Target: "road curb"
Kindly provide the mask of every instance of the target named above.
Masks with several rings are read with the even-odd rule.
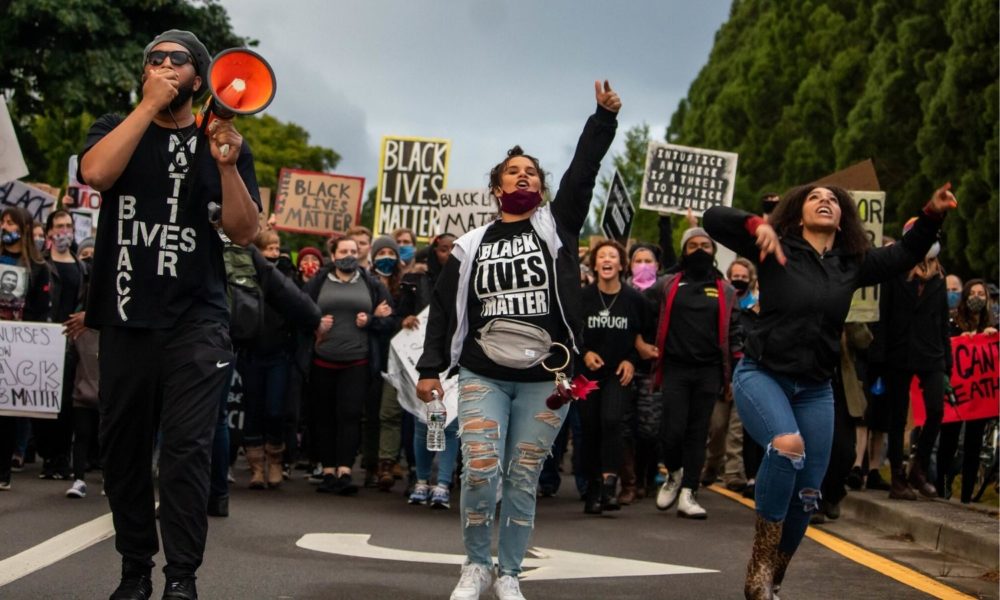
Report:
[[[917,544],[967,560],[993,570],[1000,570],[1000,532],[997,518],[979,511],[971,510],[945,502],[920,500],[916,502],[909,501],[889,500],[885,492],[853,492],[848,494],[840,504],[843,516],[891,534],[909,535]]]

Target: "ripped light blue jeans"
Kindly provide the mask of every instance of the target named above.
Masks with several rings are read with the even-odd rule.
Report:
[[[492,527],[496,509],[498,484],[503,486],[499,530],[498,557],[501,575],[518,575],[534,525],[537,483],[542,468],[568,409],[568,404],[553,412],[544,402],[554,389],[553,382],[510,382],[483,377],[463,368],[459,374],[459,414],[463,461],[461,507],[464,544],[469,562],[492,567],[491,548]]]
[[[819,382],[791,377],[773,372],[744,357],[735,369],[732,383],[734,400],[745,429],[766,451],[756,478],[755,501],[757,514],[770,521],[784,521],[779,549],[789,555],[794,554],[806,531],[811,513],[817,510],[821,495],[820,489],[830,458],[834,421],[834,399],[830,381]],[[779,451],[771,444],[775,437],[798,433],[805,447],[803,456],[793,456]]]

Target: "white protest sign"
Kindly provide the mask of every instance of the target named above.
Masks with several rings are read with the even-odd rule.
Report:
[[[88,238],[93,237],[95,229],[95,218],[96,214],[89,211],[77,210],[69,210],[73,217],[74,227],[74,240],[79,243]]]
[[[18,143],[10,116],[7,108],[6,101],[0,103],[0,182],[15,180],[26,176],[29,172],[25,163]]]
[[[66,344],[61,324],[8,321],[0,321],[0,415],[51,418],[57,417],[61,407],[62,385]]]
[[[36,222],[44,223],[49,213],[56,206],[56,197],[37,188],[17,180],[13,180],[0,184],[0,210],[16,206],[26,209]]]
[[[859,216],[872,248],[880,248],[883,243],[883,229],[886,210],[886,193],[879,191],[849,191],[857,205]],[[856,290],[852,298],[849,312],[846,321],[858,323],[875,322],[879,320],[879,285],[861,288]]]
[[[422,422],[426,422],[426,405],[416,396],[416,384],[419,379],[419,374],[416,369],[416,365],[423,351],[424,340],[429,308],[425,308],[418,316],[419,326],[414,329],[403,329],[391,340],[388,371],[384,376],[397,391],[398,400],[402,408],[416,417]],[[446,427],[457,417],[458,392],[457,387],[457,376],[446,380],[442,375],[443,399],[447,414]]]
[[[713,206],[732,206],[738,155],[734,153],[655,142],[651,141],[648,147],[640,204],[641,209],[685,215],[689,209],[698,216]]]
[[[438,233],[450,233],[458,237],[473,229],[489,223],[496,219],[498,215],[498,207],[493,195],[487,189],[447,189],[442,192],[440,197]]]

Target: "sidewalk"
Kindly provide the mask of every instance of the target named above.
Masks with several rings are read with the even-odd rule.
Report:
[[[995,571],[1000,570],[1000,523],[996,512],[977,504],[972,508],[944,500],[932,500],[906,501],[890,500],[886,491],[851,491],[840,505],[843,517],[860,522],[890,534],[910,536],[916,544],[970,561]]]

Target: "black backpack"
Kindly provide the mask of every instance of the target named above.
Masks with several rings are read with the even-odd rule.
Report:
[[[230,314],[230,337],[234,343],[248,343],[257,339],[263,328],[264,302],[263,292],[253,258],[251,250],[227,243],[223,251],[227,285],[227,296]]]

